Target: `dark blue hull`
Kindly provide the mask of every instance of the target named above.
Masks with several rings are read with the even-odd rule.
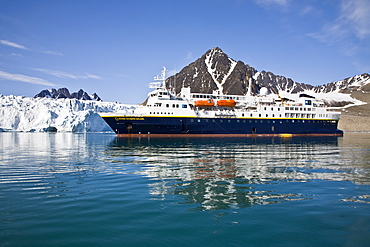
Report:
[[[130,135],[219,135],[272,135],[287,134],[300,135],[315,134],[338,135],[343,135],[342,131],[337,129],[338,120],[317,120],[295,119],[249,119],[227,118],[198,118],[176,117],[153,117],[103,116],[103,118],[116,134],[121,136]]]

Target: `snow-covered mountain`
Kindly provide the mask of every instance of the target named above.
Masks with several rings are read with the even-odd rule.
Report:
[[[88,93],[81,89],[77,92],[75,92],[71,94],[67,88],[61,88],[57,90],[53,88],[54,89],[48,90],[43,90],[39,93],[34,96],[34,98],[42,98],[47,97],[45,98],[65,99],[70,99],[87,100],[91,100],[102,101],[100,97],[95,93],[93,95],[89,95]]]
[[[322,86],[317,86],[313,88],[313,91],[317,93],[341,92],[340,91],[348,93],[352,92],[354,90],[358,90],[358,91],[362,90],[366,91],[368,90],[364,87],[369,84],[370,84],[370,75],[366,73],[365,73],[361,75],[357,75],[353,77],[350,77],[340,81],[336,81],[326,84]]]
[[[224,94],[245,95],[251,82],[252,94],[258,94],[261,88],[265,87],[272,93],[283,95],[287,97],[293,98],[301,93],[305,93],[311,95],[320,99],[324,99],[328,102],[336,101],[338,106],[351,102],[357,104],[361,103],[345,94],[351,92],[347,90],[363,90],[366,85],[370,84],[370,74],[357,75],[340,81],[333,82],[320,86],[314,86],[307,84],[296,82],[289,78],[264,71],[258,71],[249,65],[245,64],[241,61],[235,61],[222,51],[220,48],[216,47],[207,51],[206,53],[194,62],[185,67],[177,74],[168,78],[166,82],[174,88],[178,94],[182,87],[191,87],[191,92],[210,93],[217,89]]]
[[[98,114],[98,112],[128,112],[133,110],[135,106],[128,105],[110,102],[93,101],[70,99],[34,98],[19,96],[6,96],[0,95],[0,130],[7,131],[44,131],[49,127],[54,127],[59,131],[84,132],[94,132],[111,131],[110,128]]]

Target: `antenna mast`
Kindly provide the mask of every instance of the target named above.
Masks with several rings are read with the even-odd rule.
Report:
[[[163,68],[161,72],[161,77],[155,76],[154,79],[155,82],[150,83],[149,87],[152,88],[162,88],[166,89],[165,81],[166,79],[166,67],[163,67]]]

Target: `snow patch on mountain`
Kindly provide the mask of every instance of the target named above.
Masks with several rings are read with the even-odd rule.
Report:
[[[230,68],[228,72],[224,78],[223,79],[221,83],[222,86],[226,81],[229,76],[230,76],[234,69],[237,64],[238,63],[230,58],[229,59],[229,60],[231,64],[230,63]]]
[[[338,91],[326,93],[316,92],[313,90],[306,90],[298,94],[286,92],[287,91],[279,91],[279,96],[283,98],[286,98],[294,100],[298,100],[300,94],[306,94],[316,98],[316,100],[325,102],[327,105],[331,105],[331,104],[335,105],[335,103],[344,102],[345,102],[349,103],[344,106],[340,106],[339,108],[345,108],[357,105],[359,105],[368,104],[354,98],[349,94],[343,93],[338,92]]]
[[[217,86],[219,92],[223,93],[223,85],[224,85],[226,81],[234,70],[237,64],[237,62],[232,59],[224,54],[221,49],[217,48],[214,48],[207,53],[204,60],[207,70],[216,86]],[[227,70],[220,70],[220,65],[227,65]],[[222,62],[219,61],[223,59],[227,61],[227,62],[224,61]]]
[[[128,113],[133,111],[136,106],[110,102],[92,101],[69,99],[35,98],[31,98],[22,96],[8,96],[0,95],[0,124],[0,129],[11,131],[44,131],[49,127],[55,127],[58,131],[75,132],[94,132],[111,131],[111,129],[99,115],[98,112],[113,112]]]
[[[220,90],[222,93],[222,87],[220,83],[218,82],[217,78],[219,75],[219,73],[217,73],[217,69],[216,66],[213,66],[213,60],[214,52],[212,52],[206,56],[205,62],[207,69],[208,72],[211,76],[215,84],[217,85],[219,91]]]

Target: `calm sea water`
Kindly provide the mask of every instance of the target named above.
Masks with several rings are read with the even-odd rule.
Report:
[[[121,139],[112,134],[28,133],[0,133],[0,246],[326,246],[370,246],[370,134],[347,134],[343,137],[307,138],[233,138]]]

